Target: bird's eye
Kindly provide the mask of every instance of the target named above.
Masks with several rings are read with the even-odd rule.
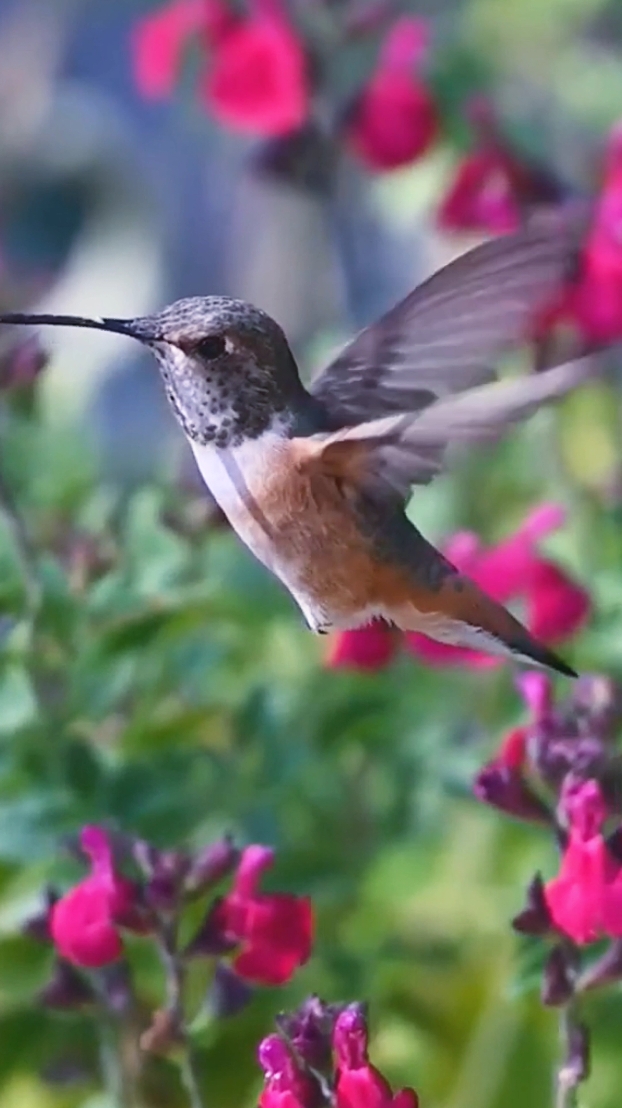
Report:
[[[226,345],[224,337],[220,335],[211,335],[204,338],[196,344],[195,350],[200,357],[206,360],[213,360],[225,353]]]

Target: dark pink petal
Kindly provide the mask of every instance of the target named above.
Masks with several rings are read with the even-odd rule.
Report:
[[[438,135],[438,118],[433,98],[423,82],[402,70],[379,69],[372,77],[356,104],[347,125],[346,138],[352,152],[371,171],[386,171],[409,164],[426,153]]]
[[[207,21],[208,0],[174,0],[142,18],[134,25],[132,44],[134,78],[139,92],[147,99],[166,99],[172,95],[180,73],[183,50],[191,36],[205,29]]]
[[[332,636],[324,664],[331,669],[345,668],[372,671],[384,668],[391,662],[398,648],[399,638],[395,631],[382,623],[378,622],[362,628],[337,632]]]
[[[437,217],[438,226],[447,231],[463,231],[500,234],[516,230],[520,221],[520,215],[510,174],[501,154],[495,148],[484,148],[463,158],[459,164],[453,181],[438,210]]]
[[[307,961],[311,954],[313,934],[313,914],[310,900],[285,894],[269,894],[248,902],[244,933],[241,937],[243,949],[234,961],[234,969],[239,976],[253,983],[268,985],[281,985],[288,981],[297,969]]]
[[[505,737],[502,742],[495,760],[497,763],[514,770],[521,770],[525,763],[527,732],[524,727],[518,727],[511,730]]]
[[[381,49],[379,60],[379,68],[395,70],[399,69],[410,71],[423,61],[428,51],[430,39],[429,28],[425,21],[409,16],[403,16],[395,21],[387,34]]]
[[[52,908],[50,919],[50,933],[60,956],[73,964],[87,968],[98,968],[116,961],[122,953],[122,944],[111,918],[109,889],[96,877],[91,877],[82,882],[60,899]]]
[[[588,620],[591,609],[590,595],[558,567],[551,562],[540,560],[534,564],[531,571],[528,601],[528,626],[535,637],[549,644],[560,642],[572,636]]]
[[[419,1099],[413,1088],[405,1088],[396,1093],[393,1099],[393,1108],[418,1108],[419,1103]]]
[[[302,46],[295,34],[284,22],[273,19],[255,18],[238,24],[222,40],[215,50],[203,89],[204,99],[219,122],[233,129],[264,136],[282,135],[299,128],[307,118],[309,110],[309,93],[306,56]]]
[[[259,844],[253,844],[243,849],[234,879],[232,895],[245,899],[253,898],[257,893],[260,881],[265,871],[274,864],[275,853],[273,849]]]
[[[367,1023],[363,1007],[358,1003],[351,1003],[338,1015],[333,1031],[332,1039],[338,1070],[355,1069],[366,1065],[368,1058],[368,1032]]]
[[[586,781],[578,781],[572,780],[564,785],[560,802],[560,806],[572,830],[582,839],[586,841],[599,834],[609,814],[609,810],[600,786],[596,780],[591,779]]]
[[[374,1067],[370,1065],[366,1065],[353,1069],[341,1069],[338,1073],[336,1092],[336,1108],[390,1108],[393,1098],[391,1089],[388,1083],[381,1073]]]
[[[519,675],[515,683],[522,696],[534,722],[538,722],[549,715],[552,705],[552,686],[550,678],[546,675],[535,671],[529,671]]]

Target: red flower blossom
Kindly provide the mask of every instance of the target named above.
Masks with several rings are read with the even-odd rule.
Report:
[[[203,85],[204,97],[218,121],[236,130],[269,136],[283,135],[300,127],[308,115],[309,99],[306,56],[299,40],[282,19],[255,18],[239,24],[224,37],[216,51]]]
[[[279,1035],[271,1034],[260,1043],[258,1057],[265,1074],[265,1085],[259,1100],[260,1108],[312,1108],[318,1101],[317,1092],[313,1080],[301,1072],[297,1066],[287,1045]]]
[[[337,1018],[333,1033],[333,1044],[336,1056],[337,1073],[336,1084],[336,1108],[417,1108],[418,1099],[414,1090],[407,1088],[393,1094],[390,1085],[381,1073],[368,1060],[368,1033],[365,1019],[360,1004],[350,1004]]]
[[[444,552],[457,567],[474,579],[484,591],[502,604],[517,599],[523,600],[526,607],[526,624],[531,633],[549,645],[557,644],[567,638],[585,623],[591,608],[589,595],[559,568],[537,553],[537,541],[561,525],[564,518],[563,510],[558,505],[548,504],[535,510],[514,535],[488,550],[482,548],[477,536],[471,533],[460,533],[451,539]],[[431,664],[460,664],[479,667],[499,666],[503,660],[477,652],[436,642],[418,633],[407,633],[406,638],[409,648],[418,656]]]
[[[139,92],[147,99],[168,99],[174,91],[180,72],[183,52],[189,40],[197,34],[209,43],[217,41],[232,22],[231,12],[224,0],[173,0],[138,21],[133,30],[133,58],[134,78]]]
[[[540,316],[536,324],[536,337],[542,339],[553,329],[560,325],[574,326],[587,348],[609,344],[622,338],[622,125],[618,124],[611,133],[605,164],[603,184],[590,231],[583,249],[579,272]]]
[[[263,894],[258,892],[258,884],[264,871],[272,865],[274,857],[273,850],[254,844],[243,851],[232,889],[217,906],[212,924],[229,941],[240,945],[241,949],[233,961],[233,968],[240,977],[257,984],[280,985],[289,980],[297,968],[308,960],[311,952],[313,932],[313,919],[310,899],[287,894]]]
[[[480,800],[516,818],[533,822],[550,822],[550,814],[545,806],[529,787],[524,775],[528,729],[523,727],[518,727],[509,732],[503,741],[496,756],[482,767],[475,778],[473,786],[474,795]]]
[[[484,147],[475,150],[460,160],[452,182],[437,212],[437,224],[444,230],[503,234],[518,229],[520,214],[509,170],[504,156],[495,147]]]
[[[610,851],[602,834],[602,829],[608,813],[598,782],[590,780],[570,786],[561,801],[570,825],[568,843],[562,860],[559,875],[545,885],[546,904],[557,929],[581,945],[593,942],[605,936],[622,938],[622,870]]]
[[[88,968],[99,968],[117,960],[122,952],[122,943],[118,931],[119,925],[140,931],[144,930],[144,923],[137,910],[135,885],[115,872],[111,844],[104,830],[96,826],[87,826],[82,831],[80,841],[82,849],[89,858],[92,866],[91,874],[52,906],[50,917],[50,934],[61,957],[76,965]]]
[[[134,71],[138,88],[146,97],[154,99],[170,96],[179,74],[183,50],[191,35],[200,34],[212,55],[201,82],[203,99],[220,123],[237,130],[267,136],[281,135],[300,127],[308,116],[309,92],[306,55],[300,42],[280,12],[272,4],[268,10],[246,18],[234,14],[224,0],[175,0],[139,22],[134,34]]]
[[[383,668],[392,660],[400,645],[400,633],[377,620],[370,625],[356,629],[337,632],[331,637],[325,661],[327,667],[333,669],[345,668],[372,671]]]
[[[474,147],[459,163],[453,180],[437,214],[437,222],[444,230],[476,232],[486,234],[501,234],[515,230],[519,226],[522,207],[563,202],[566,195],[563,185],[546,167],[532,161],[515,151],[500,130],[493,107],[486,98],[476,97],[468,104],[468,114],[474,134]]]
[[[350,148],[366,167],[374,171],[389,170],[412,162],[428,150],[438,133],[438,119],[434,101],[426,86],[415,71],[427,47],[427,29],[421,21],[404,16],[394,24],[383,45],[375,72],[356,102],[347,123],[346,136]]]

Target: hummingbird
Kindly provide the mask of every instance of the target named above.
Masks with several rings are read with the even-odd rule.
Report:
[[[86,327],[127,335],[149,348],[156,357],[168,401],[194,455],[203,480],[241,540],[289,590],[313,632],[358,628],[376,620],[448,643],[492,652],[574,677],[578,674],[445,558],[408,519],[405,510],[414,486],[427,484],[443,469],[452,446],[495,439],[509,426],[582,382],[586,370],[579,362],[553,366],[542,373],[496,381],[495,363],[506,348],[522,343],[534,311],[555,292],[574,263],[578,246],[575,220],[533,219],[518,232],[481,244],[438,271],[352,340],[306,389],[283,329],[267,313],[243,301],[222,296],[183,298],[153,314],[129,319],[14,313],[0,315],[0,323]]]

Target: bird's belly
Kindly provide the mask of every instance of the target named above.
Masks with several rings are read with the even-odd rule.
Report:
[[[298,472],[286,439],[265,435],[226,452],[194,444],[192,448],[206,484],[239,537],[260,561],[279,577],[298,603],[311,627],[315,629],[334,627],[354,627],[373,617],[386,614],[376,588],[377,566],[348,505],[331,479],[312,480]]]

